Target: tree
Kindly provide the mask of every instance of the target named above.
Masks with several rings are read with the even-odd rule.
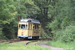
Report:
[[[7,31],[9,32],[10,30],[7,30],[7,29],[10,29],[8,25],[12,25],[10,24],[13,20],[17,21],[15,19],[15,16],[17,14],[16,7],[15,7],[15,3],[14,0],[11,0],[11,1],[10,0],[0,0],[0,28],[1,30],[0,31],[1,32],[1,35],[4,35],[2,37],[4,37],[7,36],[8,34],[7,34]],[[6,29],[6,31],[3,30]],[[12,34],[12,33],[9,33]],[[8,27],[7,26],[8,26]],[[13,30],[14,30],[14,29]],[[6,34],[7,34],[7,35]]]
[[[75,8],[74,4],[75,6],[75,1],[71,0],[58,0],[56,3],[56,7],[55,5],[56,9],[56,13],[55,11],[56,14],[52,21],[50,22],[52,23],[49,23],[47,28],[51,29],[52,31],[51,32],[53,33],[54,37],[52,37],[56,40],[60,40],[66,42],[68,42],[73,41],[74,37],[75,36],[71,36],[74,35],[73,31],[74,33],[74,28],[73,27],[75,26],[74,21],[75,17],[74,12],[75,14],[74,9],[75,11],[74,7]],[[52,11],[53,11],[53,10],[52,9]],[[65,36],[64,37],[64,35],[65,35]]]

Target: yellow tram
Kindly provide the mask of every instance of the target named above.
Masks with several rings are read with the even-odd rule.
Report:
[[[34,39],[38,39],[40,37],[41,29],[41,25],[39,21],[35,19],[31,19],[27,18],[28,19],[22,19],[19,21],[18,28],[18,36],[17,34],[18,38],[23,38]]]

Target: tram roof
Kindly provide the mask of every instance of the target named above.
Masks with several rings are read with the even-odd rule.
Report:
[[[22,19],[18,22],[26,22],[35,23],[40,24],[39,20],[28,18],[24,19]]]

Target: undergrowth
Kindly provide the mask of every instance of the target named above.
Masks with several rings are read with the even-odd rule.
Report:
[[[66,43],[69,42],[73,42],[75,39],[75,26],[67,26],[66,29],[57,30],[55,33],[54,31],[54,35],[53,40],[59,41],[58,40]]]
[[[75,42],[65,43],[66,42],[54,41],[49,41],[48,44],[54,47],[57,47],[62,48],[68,50],[75,50]]]

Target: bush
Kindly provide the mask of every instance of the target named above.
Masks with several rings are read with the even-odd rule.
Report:
[[[64,29],[56,31],[54,35],[54,40],[59,40],[65,42],[69,42],[74,41],[75,37],[75,26],[67,26],[66,29],[62,30]]]
[[[1,23],[0,25],[0,37],[1,39],[3,35],[2,34],[2,28],[3,30]]]
[[[41,29],[41,38],[51,38],[51,34],[49,33],[48,35],[42,27]]]

